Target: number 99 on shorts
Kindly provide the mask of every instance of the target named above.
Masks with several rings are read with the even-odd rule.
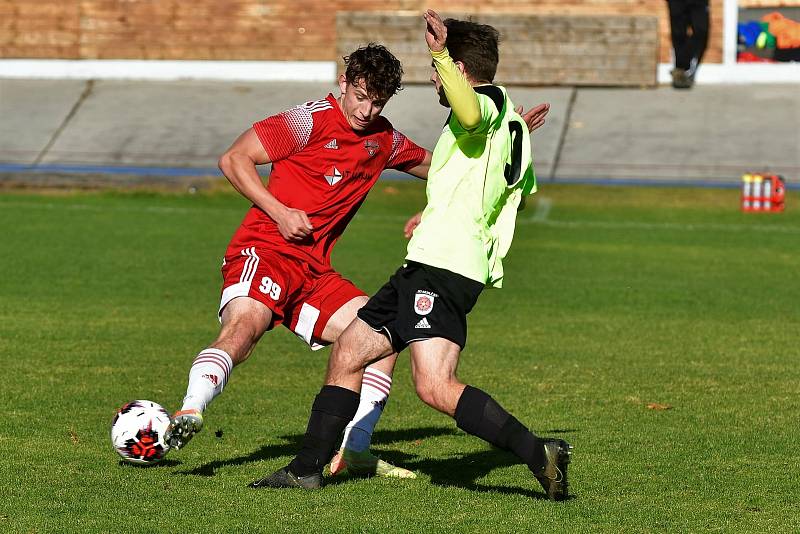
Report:
[[[261,282],[258,288],[260,292],[269,296],[272,300],[277,301],[280,297],[281,292],[282,290],[280,286],[276,283],[269,277],[262,277]]]

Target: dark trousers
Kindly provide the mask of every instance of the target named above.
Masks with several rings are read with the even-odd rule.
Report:
[[[700,63],[708,42],[709,26],[709,0],[667,0],[670,15],[671,37],[675,58],[675,64],[676,68],[687,70],[694,69]],[[688,33],[691,27],[691,35]],[[693,59],[697,60],[692,64]]]

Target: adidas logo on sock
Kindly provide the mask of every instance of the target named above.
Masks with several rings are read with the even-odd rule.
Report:
[[[427,320],[427,318],[423,317],[415,326],[415,328],[419,329],[420,328],[431,328],[431,326]]]
[[[211,382],[214,386],[215,387],[218,385],[219,379],[216,375],[210,374],[204,374],[200,377],[205,378]]]

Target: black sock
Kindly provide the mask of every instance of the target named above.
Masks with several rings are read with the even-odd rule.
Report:
[[[355,415],[359,404],[359,394],[348,389],[336,386],[327,385],[322,387],[313,404],[311,414],[300,452],[289,465],[289,471],[298,476],[306,476],[321,472],[323,468],[331,458],[345,428]]]
[[[544,451],[542,441],[505,410],[490,396],[481,390],[467,385],[457,404],[455,415],[457,426],[463,430],[482,439],[499,448],[513,452],[536,473],[543,469],[545,462]]]

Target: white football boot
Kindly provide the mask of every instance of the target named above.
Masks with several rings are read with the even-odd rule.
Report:
[[[203,428],[203,417],[202,412],[195,410],[177,411],[171,418],[170,424],[165,433],[165,442],[169,445],[170,449],[181,449],[191,440],[193,436]]]

